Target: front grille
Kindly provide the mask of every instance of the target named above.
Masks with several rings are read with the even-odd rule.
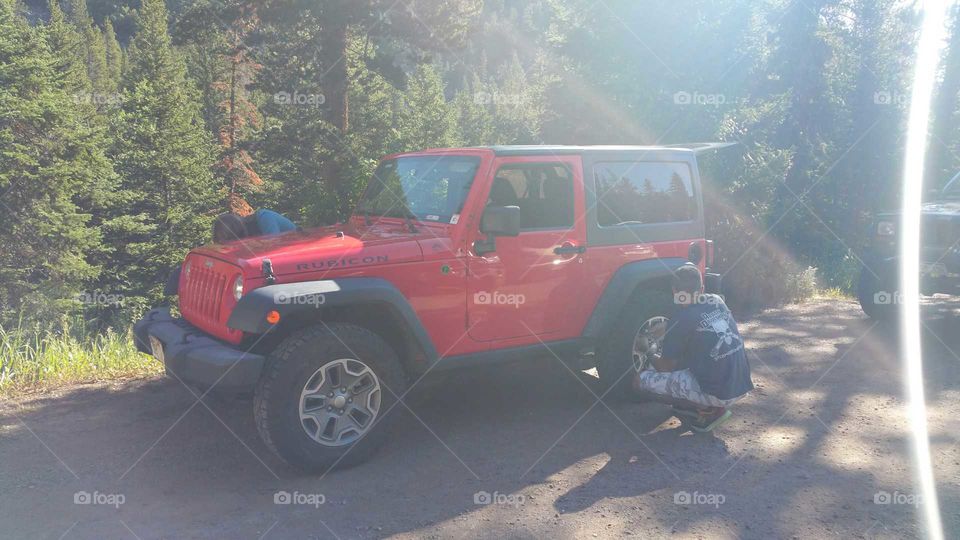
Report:
[[[203,256],[191,254],[188,257],[182,273],[179,291],[179,305],[182,316],[193,325],[219,338],[234,342],[240,340],[241,332],[227,328],[226,321],[235,303],[232,294],[227,294],[233,282],[240,273],[240,269],[228,263]]]
[[[921,233],[921,240],[924,247],[947,249],[957,243],[960,238],[960,224],[957,220],[938,216],[927,216],[923,221],[923,225]]]
[[[226,276],[221,275],[211,268],[205,268],[201,264],[201,268],[191,267],[190,273],[186,276],[185,289],[186,294],[181,296],[181,308],[184,312],[211,322],[219,321],[223,295],[226,285]]]

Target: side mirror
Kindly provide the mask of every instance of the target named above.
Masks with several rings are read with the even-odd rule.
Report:
[[[520,210],[518,206],[491,206],[486,208],[482,216],[480,227],[481,232],[490,236],[504,236],[515,237],[519,235],[520,223]]]
[[[474,248],[479,256],[496,250],[496,236],[503,236],[515,237],[519,235],[520,223],[520,210],[518,206],[489,206],[485,210],[481,218],[480,231],[486,235],[486,239],[474,241]]]

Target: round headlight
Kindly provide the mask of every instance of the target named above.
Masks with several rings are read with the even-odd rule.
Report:
[[[235,300],[239,301],[241,299],[243,292],[243,279],[242,275],[237,277],[234,283],[234,289],[233,293]]]
[[[890,221],[880,221],[877,225],[877,236],[891,236],[895,234],[895,226],[894,222]]]

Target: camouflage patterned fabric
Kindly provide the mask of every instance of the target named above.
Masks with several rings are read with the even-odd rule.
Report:
[[[669,372],[659,372],[654,369],[649,369],[638,373],[635,387],[640,390],[684,400],[710,407],[726,407],[740,399],[740,397],[727,400],[722,400],[712,395],[702,392],[699,383],[688,369]]]

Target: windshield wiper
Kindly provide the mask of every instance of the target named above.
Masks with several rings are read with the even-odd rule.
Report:
[[[410,232],[419,232],[415,224],[420,222],[419,217],[406,206],[398,207],[394,210],[382,213],[374,212],[372,210],[364,208],[358,206],[353,213],[363,216],[366,225],[371,225],[372,223],[370,216],[375,215],[379,217],[395,217],[403,219],[405,225]]]
[[[410,233],[417,233],[418,231],[414,223],[414,221],[420,222],[419,218],[408,206],[404,205],[401,211],[403,214],[404,221]]]
[[[359,203],[354,211],[354,214],[362,216],[364,220],[364,224],[369,227],[372,223],[370,216],[372,212]]]

